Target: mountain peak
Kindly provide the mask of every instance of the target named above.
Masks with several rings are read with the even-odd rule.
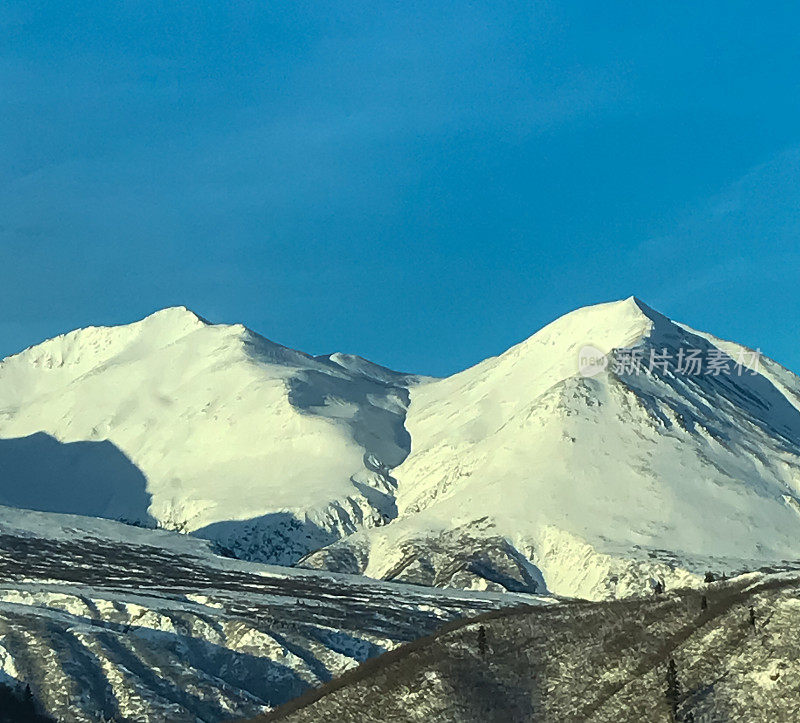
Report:
[[[178,339],[199,329],[215,326],[207,320],[186,307],[181,305],[164,308],[154,312],[137,322],[111,328],[118,329],[123,336],[132,333],[136,333],[142,337],[156,343]]]
[[[576,348],[586,345],[592,345],[607,352],[614,348],[621,348],[634,344],[655,330],[672,326],[672,321],[633,295],[624,299],[585,306],[564,314],[537,332],[521,345],[526,348],[544,348],[562,349],[570,353]]]
[[[137,353],[145,353],[149,350],[172,342],[210,324],[210,323],[184,306],[176,306],[159,310],[135,322],[108,326],[91,326],[81,327],[34,345],[4,360],[9,362],[13,359],[15,364],[28,364],[49,369],[72,369],[72,373],[83,372],[106,363],[124,350],[138,349]]]
[[[152,313],[145,317],[142,321],[155,320],[169,320],[178,321],[184,323],[188,322],[196,324],[199,322],[204,325],[212,324],[206,319],[197,314],[184,305],[178,305],[163,308]]]
[[[650,306],[637,297],[633,295],[618,303],[626,304],[633,308],[654,322],[661,324],[672,321],[665,315]]]

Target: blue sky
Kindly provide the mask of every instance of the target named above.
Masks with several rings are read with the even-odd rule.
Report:
[[[280,343],[314,353],[348,351],[403,370],[444,375],[498,353],[573,307],[635,295],[674,319],[760,349],[800,372],[797,328],[800,293],[800,12],[793,4],[697,3],[208,2],[6,0],[0,17],[0,356],[80,325],[130,322],[164,306],[184,304],[213,321],[242,322]]]

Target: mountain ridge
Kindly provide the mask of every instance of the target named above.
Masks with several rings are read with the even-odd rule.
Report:
[[[655,579],[690,585],[707,565],[733,569],[800,557],[796,542],[800,507],[800,379],[767,358],[749,359],[729,374],[682,374],[666,365],[648,369],[648,361],[666,353],[673,357],[694,350],[708,358],[723,355],[732,366],[748,349],[672,321],[634,296],[569,312],[505,352],[441,380],[396,372],[356,356],[341,353],[313,356],[277,344],[240,325],[214,325],[183,306],[167,308],[131,325],[79,329],[0,361],[0,438],[19,461],[4,477],[20,474],[31,434],[47,434],[59,444],[110,442],[118,448],[102,454],[138,469],[151,502],[129,517],[207,536],[232,554],[264,562],[294,564],[442,586],[524,590],[594,598],[642,594]],[[579,362],[585,348],[603,354],[605,366],[585,372]],[[626,369],[621,360],[630,352],[641,355],[642,369]],[[14,502],[0,485],[0,504]],[[717,510],[706,520],[697,510]]]

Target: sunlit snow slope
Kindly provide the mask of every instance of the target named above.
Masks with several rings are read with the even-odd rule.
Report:
[[[750,351],[676,324],[632,297],[624,301],[583,308],[562,317],[522,343],[457,375],[413,388],[406,426],[411,436],[411,453],[395,471],[399,517],[388,527],[361,532],[309,557],[303,564],[364,573],[372,576],[445,585],[549,590],[559,594],[598,598],[645,592],[657,578],[669,585],[694,582],[705,570],[728,571],[751,569],[765,563],[800,558],[800,379],[763,357],[756,375],[734,363],[751,360]],[[587,344],[622,357],[621,349],[639,349],[647,362],[651,349],[673,356],[698,348],[706,358],[721,350],[730,355],[728,374],[680,374],[645,364],[641,374],[609,369],[589,378],[579,374],[578,353]]]
[[[409,386],[417,378],[392,372],[354,356],[338,354],[316,358],[278,345],[239,325],[212,325],[183,307],[166,309],[130,326],[85,328],[42,343],[0,362],[0,503],[38,510],[99,516],[188,531],[216,539],[242,557],[285,564],[363,526],[382,524],[396,515],[389,471],[406,457],[410,441],[404,426]]]

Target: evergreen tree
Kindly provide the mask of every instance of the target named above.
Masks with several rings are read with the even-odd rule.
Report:
[[[680,687],[677,675],[677,668],[674,659],[670,659],[667,666],[665,696],[674,720],[678,720],[677,715],[678,707],[680,700]]]
[[[486,639],[486,632],[484,626],[480,625],[478,632],[478,648],[480,656],[485,658],[487,646]]]

